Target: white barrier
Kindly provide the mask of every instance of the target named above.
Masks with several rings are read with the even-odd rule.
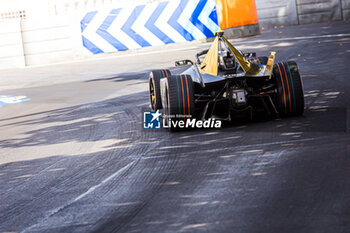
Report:
[[[49,17],[46,15],[42,20],[35,20],[29,17],[27,20],[12,20],[0,21],[0,69],[8,68],[23,67],[27,65],[40,65],[70,60],[84,56],[83,51],[87,51],[83,46],[80,22],[84,16],[78,17],[76,12],[74,16]],[[326,1],[322,0],[256,0],[260,26],[267,27],[278,25],[288,25],[327,21],[345,19],[350,19],[350,0],[330,0]],[[191,18],[180,23],[183,28],[191,28],[187,31],[197,40],[195,29],[199,24],[192,23],[195,19]],[[156,7],[166,3],[161,4],[157,2],[167,2],[162,0],[134,0],[130,7],[150,2]],[[102,6],[91,6],[85,9],[94,10],[98,10]],[[203,19],[198,15],[198,22],[202,21],[203,25],[208,25],[208,22],[203,22]],[[201,0],[189,0],[199,4]],[[119,50],[115,48],[109,51],[115,51]],[[110,10],[115,8],[115,6],[111,6]],[[28,11],[28,15],[34,15]],[[185,32],[181,37],[185,38]],[[130,2],[126,0],[122,1],[120,2]],[[131,25],[130,29],[134,29]],[[140,28],[136,28],[136,32]]]
[[[50,63],[64,61],[68,58],[72,58],[81,54],[81,42],[80,38],[77,38],[79,27],[78,29],[78,24],[73,25],[71,21],[63,18],[51,18],[47,21],[32,21],[30,20],[22,21],[22,33],[23,43],[26,65],[35,65],[43,63]]]
[[[0,22],[0,68],[13,68],[20,67],[53,63],[64,61],[82,56],[82,51],[80,29],[78,20],[71,21],[66,18],[56,17],[52,17],[43,21],[33,20],[11,20]]]
[[[21,29],[21,25],[19,20],[11,20],[4,22],[0,22],[0,68],[6,68],[23,67],[25,64],[25,60],[24,55],[22,38]]]
[[[196,40],[200,40],[213,37],[215,32],[219,30],[216,9],[216,4],[215,0],[172,0],[155,3],[94,11],[87,12],[81,20],[81,26],[83,45],[90,54],[94,54],[132,49]]]

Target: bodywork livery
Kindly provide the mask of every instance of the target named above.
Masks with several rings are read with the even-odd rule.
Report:
[[[290,116],[303,114],[304,99],[301,79],[297,65],[294,61],[283,62],[275,64],[276,52],[271,52],[268,57],[256,57],[256,53],[244,53],[237,49],[223,36],[223,32],[218,32],[210,48],[196,54],[196,61],[184,60],[175,62],[176,66],[183,66],[183,71],[177,75],[171,75],[169,70],[152,71],[150,75],[150,91],[151,109],[156,110],[163,108],[165,116],[170,120],[185,117],[205,120],[211,118],[230,121],[237,116],[245,116],[251,118],[258,115],[273,116]]]

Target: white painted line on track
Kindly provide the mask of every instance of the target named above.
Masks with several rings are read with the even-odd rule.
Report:
[[[69,203],[71,204],[78,201],[84,197],[91,193],[98,188],[112,179],[121,173],[126,170],[130,167],[136,162],[134,161],[133,161],[116,172],[110,176],[105,179],[100,183],[99,184],[92,187],[84,193],[80,195],[72,201]]]

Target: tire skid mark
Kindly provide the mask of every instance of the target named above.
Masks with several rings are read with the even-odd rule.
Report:
[[[67,203],[53,210],[49,211],[46,217],[42,218],[35,224],[24,230],[26,232],[41,225],[47,221],[50,217],[72,205],[87,196],[108,183],[109,188],[105,191],[103,193],[99,192],[99,195],[103,196],[118,188],[119,184],[118,179],[114,179],[119,175],[123,175],[127,170],[131,169],[136,166],[139,160],[144,154],[148,154],[158,146],[159,142],[150,144],[150,147],[137,143],[148,137],[140,137],[136,130],[139,125],[137,123],[137,116],[134,112],[124,109],[122,116],[114,117],[114,119],[119,127],[115,127],[118,132],[117,137],[122,137],[123,133],[127,132],[128,139],[127,143],[130,143],[130,146],[119,149],[114,149],[112,153],[110,153],[109,159],[107,159],[106,164],[108,164],[116,157],[128,155],[127,157],[133,159],[133,161],[108,177],[98,184],[91,187],[85,192],[73,199]],[[76,174],[79,177],[75,177],[76,182],[68,178],[68,182],[64,182],[64,185],[73,185],[81,180],[85,178],[85,176],[81,176],[81,171]],[[89,171],[84,171],[85,174],[89,174],[95,169],[86,169]]]
[[[218,148],[212,149],[208,149],[197,151],[184,152],[180,152],[176,154],[171,155],[167,155],[161,156],[162,158],[166,157],[177,156],[185,154],[187,155],[191,154],[206,153],[212,153],[226,150],[230,150],[231,151],[235,149],[239,150],[244,149],[258,147],[286,144],[291,143],[298,143],[302,142],[320,140],[328,138],[329,137],[325,136],[323,137],[309,138],[290,140],[284,141],[270,142],[257,144],[241,145],[225,147]],[[148,156],[146,157],[141,158],[143,159],[155,159],[160,157],[158,156]]]
[[[116,232],[120,231],[122,232],[127,229],[127,228],[134,218],[156,198],[156,194],[160,192],[164,185],[170,178],[171,174],[167,173],[166,175],[159,175],[164,171],[168,171],[174,169],[178,163],[180,157],[176,156],[173,158],[169,156],[160,164],[164,165],[159,168],[160,169],[155,169],[159,163],[159,160],[153,160],[151,164],[146,168],[146,172],[145,174],[145,169],[135,169],[137,172],[136,176],[140,178],[145,182],[148,180],[150,180],[144,185],[149,187],[149,193],[145,193],[142,195],[143,201],[142,199],[141,204],[132,209],[127,209],[122,212],[118,212],[119,218],[122,218],[123,225],[119,224],[115,224],[115,223],[120,221],[114,221],[115,217],[110,220],[112,225],[114,222],[114,227],[112,226],[108,229],[97,227],[93,232],[109,231]],[[133,184],[137,185],[136,182],[140,182],[140,179],[134,179]],[[168,139],[161,142],[167,144],[169,143]],[[174,150],[174,154],[178,154],[177,153],[179,149]],[[109,226],[109,223],[104,223],[104,226]],[[140,160],[144,159],[141,156]],[[147,168],[152,168],[148,170]],[[113,214],[110,216],[114,216]],[[169,137],[169,135],[166,136]]]
[[[115,232],[125,228],[156,196],[162,186],[168,179],[170,175],[158,175],[173,168],[177,165],[178,158],[171,158],[169,157],[163,161],[155,160],[145,166],[140,162],[144,163],[143,157],[151,153],[157,153],[160,144],[172,144],[170,139],[171,135],[166,131],[159,131],[159,136],[151,130],[141,130],[139,142],[147,141],[155,137],[155,142],[145,144],[137,144],[136,147],[141,147],[136,150],[143,152],[138,157],[137,163],[134,166],[133,172],[127,179],[128,187],[138,186],[139,189],[140,184],[144,186],[143,190],[143,195],[140,197],[132,193],[127,193],[121,196],[118,200],[122,199],[126,197],[129,202],[139,203],[139,204],[130,208],[120,208],[116,211],[112,213],[108,213],[97,222],[92,232],[110,231]],[[134,115],[137,119],[138,110],[134,110]],[[115,224],[119,222],[123,222],[123,225]],[[121,180],[118,180],[119,183],[126,183]],[[136,129],[141,126],[135,124]],[[135,154],[131,156],[138,156]],[[137,165],[141,166],[139,169]]]
[[[6,218],[13,218],[14,216],[18,216],[18,212],[21,212],[21,210],[26,209],[32,205],[36,202],[39,202],[49,195],[52,191],[54,187],[58,187],[63,186],[67,187],[70,186],[74,186],[83,180],[89,177],[97,168],[93,166],[85,166],[84,169],[75,169],[74,165],[72,165],[73,169],[69,169],[75,172],[70,173],[68,177],[64,177],[67,179],[62,180],[56,179],[48,183],[44,188],[40,189],[40,193],[32,198],[30,202],[26,201],[22,201],[22,205],[17,202],[14,208],[8,209],[5,214],[6,214]],[[103,164],[96,158],[89,159],[91,163],[95,162],[92,160],[97,160],[100,164],[100,166],[104,166],[109,164],[111,162],[108,160],[118,155],[122,155],[127,154],[126,148],[115,148],[107,152],[109,153]],[[83,139],[89,141],[97,141],[104,137],[103,136],[99,136],[95,134],[99,127],[99,124],[90,124],[88,136]],[[43,170],[38,174],[35,177],[39,175],[43,175],[44,172],[61,163],[69,160],[72,158],[64,158],[57,161],[53,164]],[[125,126],[126,121],[122,121],[118,118],[114,118],[116,125]],[[122,131],[126,131],[121,127],[117,127],[116,131],[120,133],[116,133],[117,139]],[[26,180],[33,179],[33,177],[31,177]]]
[[[108,177],[98,184],[88,189],[88,190],[72,200],[71,200],[64,205],[59,207],[55,209],[50,211],[47,216],[38,223],[29,227],[22,231],[23,232],[27,232],[39,225],[40,225],[40,223],[46,220],[55,214],[73,204],[77,202],[86,196],[93,192],[100,187],[114,178],[119,175],[128,170],[135,162],[136,161],[132,161],[132,162],[125,166]]]
[[[39,195],[35,195],[35,196],[31,198],[31,202],[25,200],[18,203],[12,208],[8,209],[3,215],[0,215],[0,217],[5,216],[6,213],[6,218],[11,218],[18,215],[18,211],[22,210],[27,206],[31,206],[31,203],[36,201],[41,201],[42,197],[50,193],[52,187],[59,185],[64,185],[66,180],[58,181],[56,180],[51,182],[45,186],[50,188],[41,189]],[[67,160],[69,160],[69,158],[63,158],[56,161],[48,167],[42,170],[34,176],[28,178],[24,180],[25,181],[21,184],[26,184],[28,181],[33,179],[34,178],[42,176],[44,173],[61,163]],[[92,138],[93,133],[91,133],[95,130],[96,126],[92,124],[89,128],[89,133],[87,134],[88,136],[84,140],[88,140]],[[76,172],[71,175],[75,177],[80,173],[81,173],[78,168]],[[19,187],[14,187],[9,190],[6,191],[9,192]]]

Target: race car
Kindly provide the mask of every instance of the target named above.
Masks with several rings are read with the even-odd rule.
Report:
[[[256,116],[286,117],[302,115],[304,108],[304,98],[302,81],[297,64],[293,61],[275,63],[276,52],[271,52],[269,57],[256,57],[256,53],[244,53],[236,48],[224,37],[223,32],[218,32],[210,48],[196,54],[195,62],[188,60],[176,61],[175,65],[184,68],[180,74],[172,75],[169,70],[154,70],[150,72],[149,81],[150,106],[153,111],[164,109],[163,119],[168,122],[184,119],[198,119],[202,120],[215,119],[226,121],[231,121],[238,116],[248,117],[252,119]],[[166,123],[171,129],[171,124]]]

